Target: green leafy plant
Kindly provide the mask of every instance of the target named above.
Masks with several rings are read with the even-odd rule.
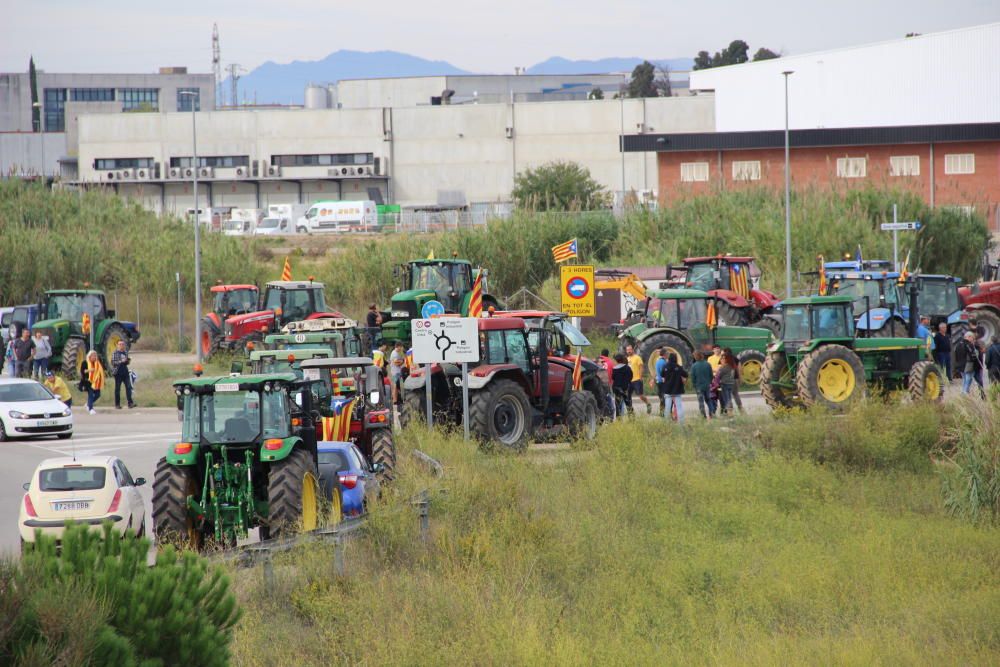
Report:
[[[574,162],[556,161],[518,173],[515,178],[512,197],[519,208],[537,211],[587,211],[603,207],[606,203],[606,196],[601,185],[592,178],[588,169]]]

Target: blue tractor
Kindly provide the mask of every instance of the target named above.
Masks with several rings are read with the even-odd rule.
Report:
[[[907,335],[907,316],[903,309],[906,297],[898,284],[900,274],[891,269],[891,263],[884,260],[850,260],[824,263],[827,281],[830,286],[829,295],[850,296],[853,300],[853,314],[858,335],[864,337],[902,337]]]

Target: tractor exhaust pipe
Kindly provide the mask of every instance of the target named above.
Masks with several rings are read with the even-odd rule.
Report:
[[[908,336],[912,338],[917,338],[917,329],[919,321],[918,304],[918,298],[917,281],[911,277],[907,282],[909,287],[909,311]]]
[[[540,408],[542,412],[546,413],[549,403],[549,374],[548,351],[548,341],[544,329],[537,329],[539,336],[538,350],[539,370]]]

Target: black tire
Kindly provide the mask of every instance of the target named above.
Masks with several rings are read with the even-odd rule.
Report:
[[[756,387],[760,385],[763,377],[763,366],[766,360],[766,355],[758,350],[745,350],[737,355],[741,383]]]
[[[511,380],[501,379],[493,382],[482,389],[470,392],[470,430],[485,444],[497,442],[506,449],[521,451],[525,449],[532,432],[532,414],[528,396],[519,384]]]
[[[213,321],[209,317],[204,317],[201,323],[201,349],[203,359],[209,359],[219,350],[219,344],[224,337]]]
[[[805,356],[800,362],[796,376],[799,399],[807,406],[821,405],[834,410],[841,410],[852,401],[864,394],[866,382],[864,367],[859,356],[852,350],[841,345],[830,344],[822,346]],[[834,384],[821,382],[821,375],[832,374]]]
[[[566,413],[566,424],[569,435],[575,439],[580,438],[590,440],[595,439],[598,423],[598,405],[593,393],[586,391],[572,392],[567,402]]]
[[[774,339],[780,339],[781,323],[779,319],[771,315],[766,315],[760,320],[752,325],[755,327],[768,329],[771,333]]]
[[[968,325],[964,322],[960,322],[950,326],[950,334],[951,350],[953,367],[956,367],[955,360],[955,355],[966,333],[970,330]],[[956,371],[956,377],[960,372],[961,371]]]
[[[396,446],[395,445],[393,435],[390,429],[387,428],[383,429],[379,429],[372,435],[371,444],[371,463],[381,463],[383,467],[382,471],[377,475],[381,482],[392,482],[395,478],[395,473],[397,458]]]
[[[178,543],[200,551],[205,537],[187,510],[187,499],[189,495],[197,496],[199,492],[197,476],[197,472],[194,466],[177,466],[169,464],[164,457],[157,462],[154,476],[152,506],[153,527],[157,543]]]
[[[720,299],[715,299],[717,323],[721,326],[744,326],[747,322],[746,309],[740,309],[727,302]]]
[[[693,361],[693,350],[683,338],[672,333],[662,332],[653,335],[640,342],[637,352],[644,362],[645,371],[643,378],[644,382],[651,378],[655,378],[655,363],[658,357],[658,350],[665,345],[669,351],[675,351],[678,355],[678,362],[684,369],[689,369]]]
[[[872,331],[871,336],[881,338],[894,337],[908,337],[908,332],[905,323],[900,320],[892,317],[884,326],[877,330]]]
[[[80,373],[86,354],[86,345],[84,340],[79,338],[70,338],[63,347],[61,363],[61,372],[66,380],[72,381],[80,379]]]
[[[425,397],[424,390],[418,391],[404,391],[402,404],[399,410],[399,425],[401,429],[406,428],[412,424],[421,425],[426,425],[426,420]]]
[[[271,464],[268,480],[268,492],[269,512],[267,520],[271,537],[288,534],[296,529],[307,531],[314,530],[318,527],[319,513],[319,495],[317,466],[313,456],[303,449],[297,447],[284,459]]]
[[[939,402],[943,399],[944,380],[942,370],[933,362],[929,360],[923,360],[913,365],[908,376],[908,388],[912,401]]]
[[[9,440],[9,437],[6,431],[6,428],[1,418],[0,420],[0,442],[5,442]]]
[[[130,339],[124,327],[117,323],[107,325],[97,350],[101,361],[107,373],[111,373],[111,360],[113,352],[116,350],[117,341],[125,341],[127,350],[130,345]]]
[[[1000,316],[989,310],[983,309],[970,312],[970,318],[975,318],[977,325],[977,331],[978,342],[985,347],[989,347],[992,343],[994,336],[1000,336]],[[984,333],[980,338],[978,335],[979,329]]]
[[[789,409],[796,407],[798,403],[793,390],[771,384],[775,382],[794,383],[794,378],[788,368],[785,352],[771,352],[765,359],[761,372],[760,390],[765,402],[772,410]]]

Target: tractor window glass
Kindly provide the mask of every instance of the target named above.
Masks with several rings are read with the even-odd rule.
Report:
[[[918,307],[920,315],[938,316],[945,317],[960,309],[957,289],[957,285],[952,280],[921,280],[919,287],[919,298]]]
[[[448,267],[443,265],[414,265],[412,268],[412,289],[425,289],[433,291],[440,295],[444,294],[450,291]]]
[[[39,490],[44,492],[98,490],[104,488],[107,470],[103,467],[82,467],[67,467],[42,470],[39,474]]]
[[[579,346],[588,346],[592,344],[587,337],[577,328],[568,321],[557,321],[555,324],[556,329],[561,331],[566,340],[572,345]]]
[[[264,392],[263,397],[263,438],[283,438],[289,436],[289,425],[287,397],[284,391]]]
[[[458,264],[453,266],[453,279],[454,291],[462,294],[471,291],[471,270],[469,266],[464,264]]]
[[[687,280],[690,288],[706,291],[715,289],[715,267],[711,264],[692,265],[689,269]]]
[[[813,323],[813,336],[819,338],[834,338],[847,337],[851,336],[849,321],[844,307],[838,304],[834,306],[815,307],[812,311]]]
[[[854,300],[853,311],[854,316],[858,317],[868,310],[880,307],[880,291],[878,281],[855,279],[842,279],[836,283],[835,294],[849,296]]]
[[[264,307],[265,310],[273,310],[282,307],[281,299],[282,291],[275,289],[269,289],[266,294],[266,297]]]
[[[807,307],[803,306],[791,305],[786,305],[783,310],[784,314],[783,319],[783,339],[793,341],[802,341],[807,340],[811,337],[810,332]]]
[[[705,322],[707,308],[705,299],[686,299],[678,301],[677,316],[679,320],[679,328],[684,329],[688,329]],[[678,326],[674,324],[670,326]]]
[[[320,289],[311,290],[313,301],[313,312],[323,312],[327,310],[327,304],[326,306],[324,291]]]
[[[310,291],[305,290],[285,291],[285,302],[283,306],[282,320],[286,322],[303,320],[311,314],[311,306]]]
[[[219,392],[201,395],[202,410],[201,421],[201,429],[206,439],[212,442],[229,443],[248,443],[256,440],[260,432],[261,420],[260,394],[252,391]]]
[[[515,364],[527,373],[531,373],[531,367],[530,356],[526,338],[523,331],[519,330],[507,330],[505,334],[508,363]]]
[[[484,358],[488,364],[502,364],[507,363],[507,356],[503,336],[503,331],[497,330],[493,330],[485,332],[485,353]]]

